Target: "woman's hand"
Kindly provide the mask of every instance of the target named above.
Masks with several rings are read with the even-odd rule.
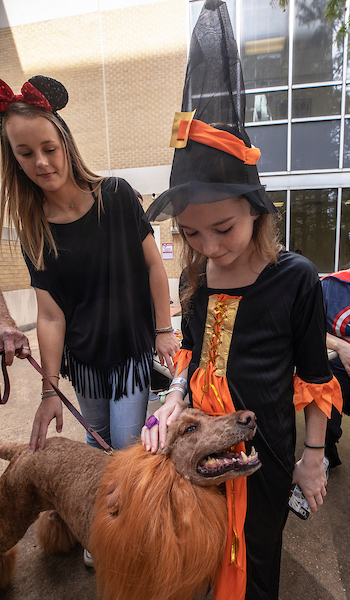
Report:
[[[63,418],[62,405],[61,401],[57,395],[42,399],[36,412],[33,424],[29,445],[29,449],[31,453],[34,453],[36,449],[43,450],[45,444],[48,427],[51,421],[56,417],[56,431],[61,434],[63,423]]]
[[[174,376],[174,371],[173,358],[176,353],[179,349],[180,345],[178,340],[172,331],[167,333],[161,333],[156,336],[155,347],[157,353],[160,360],[161,365],[164,365],[164,361],[165,361],[170,371],[172,376]]]
[[[151,450],[152,453],[157,453],[158,447],[163,448],[165,444],[167,428],[169,424],[177,420],[178,416],[186,406],[183,401],[183,395],[177,391],[173,391],[167,395],[167,402],[153,414],[159,420],[159,425],[155,425],[151,428],[144,426],[141,433],[141,440],[147,451]]]
[[[323,505],[323,499],[326,494],[326,490],[327,480],[323,463],[323,450],[306,449],[306,448],[301,459],[296,463],[293,474],[293,483],[297,483],[300,486],[312,512],[317,512],[317,506]]]

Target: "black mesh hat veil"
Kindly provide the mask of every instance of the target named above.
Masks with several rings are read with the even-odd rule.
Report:
[[[190,204],[208,203],[244,195],[258,213],[277,212],[260,181],[256,165],[260,152],[252,147],[244,127],[245,115],[245,91],[239,55],[226,4],[220,0],[206,0],[192,34],[183,94],[182,111],[175,117],[172,140],[175,150],[170,180],[170,188],[158,197],[148,209],[147,215],[151,221],[161,221],[180,214]]]

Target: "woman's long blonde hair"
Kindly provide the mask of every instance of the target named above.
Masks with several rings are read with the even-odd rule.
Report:
[[[183,313],[186,317],[190,311],[191,299],[198,287],[201,277],[205,274],[206,268],[207,257],[195,251],[189,244],[180,226],[179,229],[183,242],[183,262],[186,269],[186,281],[181,289],[181,304]],[[279,253],[283,248],[282,244],[278,241],[276,222],[276,216],[271,214],[262,214],[254,221],[252,239],[259,257],[271,264],[277,263]]]
[[[1,231],[4,224],[14,227],[23,249],[37,270],[45,269],[44,260],[44,247],[58,257],[57,247],[43,209],[44,194],[40,187],[31,181],[20,168],[15,158],[6,133],[6,123],[11,116],[17,115],[29,118],[43,117],[54,124],[58,131],[62,140],[67,159],[70,177],[78,189],[83,182],[90,184],[94,192],[98,197],[99,211],[102,205],[101,192],[100,188],[103,177],[96,175],[86,165],[77,147],[73,137],[64,122],[58,115],[37,107],[21,102],[13,102],[3,115],[0,129],[1,149],[1,179],[0,206],[1,214],[0,221]]]

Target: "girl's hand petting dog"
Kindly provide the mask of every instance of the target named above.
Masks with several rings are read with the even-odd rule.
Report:
[[[145,446],[147,451],[151,451],[152,453],[156,453],[159,447],[164,448],[166,437],[167,428],[169,424],[177,420],[178,417],[186,405],[183,401],[183,396],[180,392],[175,390],[167,395],[166,403],[153,414],[159,420],[159,425],[155,425],[150,428],[143,426],[141,434],[141,443]]]

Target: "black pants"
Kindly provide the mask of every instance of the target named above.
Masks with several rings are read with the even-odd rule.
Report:
[[[291,484],[291,476],[272,460],[268,460],[266,456],[262,468],[247,479],[248,502],[245,529],[247,556],[247,581],[246,600],[278,600],[281,553],[282,547],[282,535],[288,514],[288,501]]]

